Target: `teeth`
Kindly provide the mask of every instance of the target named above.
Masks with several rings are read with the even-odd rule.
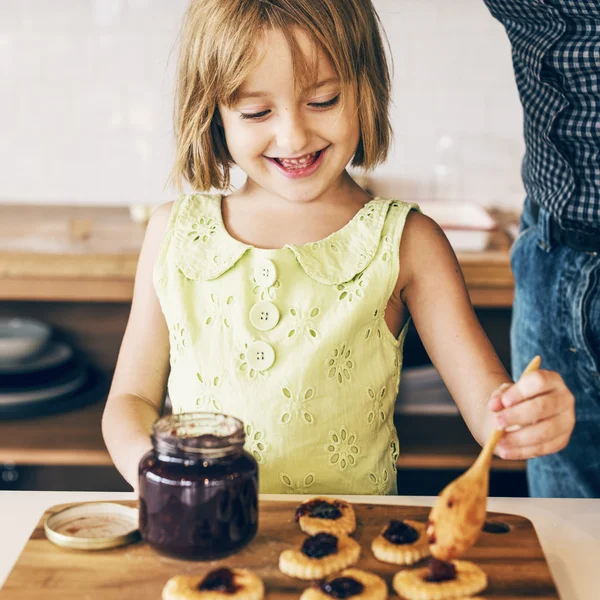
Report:
[[[315,159],[317,152],[305,156],[298,159],[278,159],[281,164],[287,168],[296,168],[307,165],[307,164],[312,163]]]

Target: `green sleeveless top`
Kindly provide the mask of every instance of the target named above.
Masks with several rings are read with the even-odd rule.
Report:
[[[174,412],[211,411],[233,415],[245,423],[246,448],[258,461],[261,493],[355,494],[396,494],[396,465],[400,446],[393,422],[394,406],[399,383],[406,324],[397,340],[384,322],[384,310],[398,280],[400,240],[408,212],[417,205],[377,198],[367,203],[346,226],[319,242],[262,250],[234,239],[223,226],[221,196],[196,194],[183,196],[174,203],[167,230],[154,266],[153,281],[170,334],[170,371],[168,390]]]

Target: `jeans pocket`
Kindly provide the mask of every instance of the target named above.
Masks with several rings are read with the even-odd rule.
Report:
[[[584,286],[581,295],[581,337],[583,349],[588,359],[585,367],[594,385],[596,396],[600,399],[600,261],[593,256],[588,263],[589,269],[584,267],[583,271],[587,276],[582,285]]]
[[[533,224],[522,229],[514,240],[510,248],[509,254],[511,269],[514,274],[517,268],[518,270],[519,260],[519,249],[523,247],[528,239],[531,239],[532,235],[537,231],[537,224]]]

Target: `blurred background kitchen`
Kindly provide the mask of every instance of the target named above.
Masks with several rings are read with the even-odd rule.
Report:
[[[174,198],[175,191],[165,187],[173,153],[171,114],[178,28],[188,0],[1,0],[0,5],[0,489],[129,490],[112,465],[100,433],[100,417],[128,315],[136,263],[147,220],[153,208]],[[373,0],[387,31],[394,65],[394,148],[387,163],[368,174],[352,173],[373,194],[415,201],[442,225],[457,252],[476,311],[506,367],[510,366],[508,331],[513,290],[509,253],[524,195],[519,171],[523,151],[521,110],[513,76],[509,45],[504,31],[479,0]],[[470,465],[478,449],[413,330],[408,337],[396,418],[401,443],[398,473],[400,494],[437,494],[444,484]],[[490,494],[506,496],[526,494],[523,462],[494,461]],[[239,173],[233,174],[234,186],[242,181]]]

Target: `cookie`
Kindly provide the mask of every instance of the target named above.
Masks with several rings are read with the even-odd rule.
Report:
[[[222,568],[210,572],[203,576],[194,576],[178,575],[169,579],[163,589],[161,600],[262,600],[264,596],[264,585],[261,579],[249,570],[236,568],[232,569]]]
[[[279,561],[279,569],[283,573],[296,578],[306,580],[323,578],[332,573],[336,572],[354,564],[358,561],[360,554],[360,546],[355,540],[344,535],[339,537],[326,533],[318,533],[317,535],[306,538],[300,550],[290,549],[281,553]]]
[[[393,587],[399,596],[408,600],[445,600],[456,599],[471,596],[480,592],[487,586],[487,575],[476,565],[468,561],[454,560],[449,563],[437,562],[453,570],[455,575],[452,579],[445,575],[438,576],[435,580],[431,580],[432,571],[429,566],[413,569],[406,569],[399,572],[393,577]]]
[[[430,554],[425,524],[410,520],[399,521],[392,520],[382,530],[378,537],[374,539],[371,545],[372,552],[377,559],[382,562],[401,565],[412,565]]]
[[[324,581],[317,584],[305,590],[301,595],[300,600],[331,600],[331,598],[351,598],[354,600],[386,600],[388,596],[387,584],[383,579],[376,575],[360,569],[349,568],[342,571]]]
[[[356,519],[354,511],[351,505],[345,501],[331,498],[315,497],[303,502],[296,508],[295,519],[299,524],[301,529],[309,535],[314,535],[321,532],[328,533],[338,536],[351,534],[356,528]]]

